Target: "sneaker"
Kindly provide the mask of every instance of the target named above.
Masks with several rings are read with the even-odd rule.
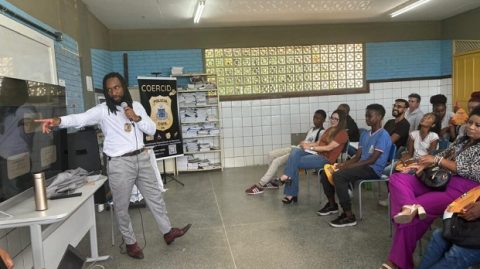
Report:
[[[260,194],[264,192],[264,188],[260,187],[255,184],[256,185],[254,185],[244,191],[248,194],[251,195],[253,195]]]
[[[339,217],[329,222],[330,226],[337,228],[345,227],[354,226],[357,224],[356,219],[354,215],[351,216],[353,217],[347,217],[345,213],[342,213]]]
[[[378,201],[378,204],[384,207],[388,207],[388,202],[389,204],[388,197],[387,199],[383,199]]]
[[[262,187],[266,189],[278,189],[279,187],[279,185],[275,182],[269,182],[264,185]]]
[[[316,212],[318,216],[324,216],[332,214],[338,213],[338,204],[330,205],[331,204],[327,202],[327,203],[323,208]]]

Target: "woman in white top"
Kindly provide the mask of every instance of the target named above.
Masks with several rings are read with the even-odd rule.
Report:
[[[432,153],[437,147],[439,138],[438,134],[432,131],[432,129],[435,125],[436,119],[436,115],[433,113],[426,113],[422,118],[419,125],[418,130],[412,131],[410,134],[407,147],[407,151],[403,155],[401,159],[405,161],[409,159],[416,159],[422,156],[428,155]]]

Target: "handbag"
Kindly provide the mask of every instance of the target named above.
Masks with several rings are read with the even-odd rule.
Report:
[[[424,169],[421,174],[417,174],[417,178],[424,184],[428,187],[429,187],[435,190],[444,190],[447,186],[452,174],[449,170],[442,168],[438,166],[432,166],[434,167],[429,167]]]
[[[458,213],[461,212],[466,205],[476,202],[480,196],[480,186],[469,191],[458,198],[449,205],[445,211],[443,219],[443,237],[450,242],[463,247],[474,248],[480,248],[480,218],[472,221],[468,221],[458,216]]]
[[[480,218],[472,221],[468,221],[458,216],[456,212],[450,218],[444,219],[443,224],[443,237],[447,240],[452,243],[463,247],[472,248],[480,248]]]
[[[452,173],[448,170],[439,166],[437,161],[437,164],[433,166],[427,167],[419,174],[416,174],[417,178],[428,187],[434,190],[440,191],[445,190],[452,175]],[[454,158],[455,154],[455,149],[451,148],[445,155],[445,160],[450,160]],[[462,148],[462,149],[458,154],[466,148]]]

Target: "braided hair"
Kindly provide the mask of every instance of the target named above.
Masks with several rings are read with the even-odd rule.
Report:
[[[110,96],[108,93],[108,90],[106,85],[108,80],[112,78],[117,78],[120,82],[123,89],[124,94],[121,101],[119,102],[126,102],[131,108],[133,101],[131,95],[128,89],[128,86],[125,79],[124,79],[122,75],[116,72],[111,72],[104,76],[103,81],[103,91],[108,109],[110,114],[110,112],[114,114],[118,111],[117,106],[121,104],[114,101]]]

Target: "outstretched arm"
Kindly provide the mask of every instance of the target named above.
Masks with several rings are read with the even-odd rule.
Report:
[[[42,132],[45,133],[50,133],[52,128],[55,127],[56,127],[61,123],[61,119],[57,117],[57,118],[38,119],[34,120],[34,121],[42,124]]]

